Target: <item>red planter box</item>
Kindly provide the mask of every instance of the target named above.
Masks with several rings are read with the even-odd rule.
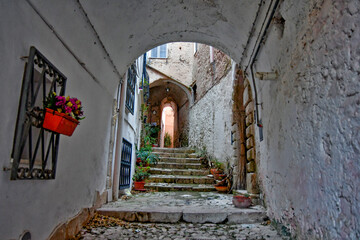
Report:
[[[69,136],[71,136],[79,123],[77,120],[63,113],[59,113],[56,111],[46,108],[46,111],[43,124],[43,128],[51,131]]]

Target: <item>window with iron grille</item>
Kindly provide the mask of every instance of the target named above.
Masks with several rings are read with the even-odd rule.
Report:
[[[45,130],[42,127],[44,115],[43,103],[48,95],[55,91],[59,95],[65,95],[66,77],[48,60],[34,47],[31,46],[24,72],[17,118],[11,158],[12,165],[11,172],[11,180],[22,179],[54,179],[55,177],[60,135],[56,133]]]
[[[126,100],[125,104],[127,109],[129,110],[131,114],[134,114],[135,95],[136,79],[137,73],[135,64],[132,64],[130,68],[128,70],[127,83],[126,96]]]
[[[123,139],[123,144],[121,156],[120,176],[119,177],[119,189],[125,189],[130,187],[131,173],[131,166],[132,148],[132,144],[128,141],[125,139]]]

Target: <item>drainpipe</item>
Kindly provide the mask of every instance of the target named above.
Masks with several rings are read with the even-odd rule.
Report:
[[[267,31],[269,27],[274,15],[279,3],[279,0],[276,0],[273,6],[271,11],[270,16],[267,21],[266,24],[265,28],[262,34],[258,36],[258,39],[260,39],[260,41],[256,47],[256,50],[253,52],[254,54],[250,61],[245,69],[245,74],[247,70],[249,66],[250,67],[250,71],[253,84],[254,91],[255,95],[255,99],[256,117],[256,122],[258,127],[263,127],[262,123],[260,122],[259,121],[259,114],[258,105],[260,105],[258,102],[257,92],[255,78],[253,70],[253,65],[256,60],[258,54],[265,37]],[[263,27],[265,23],[264,23],[262,27]]]

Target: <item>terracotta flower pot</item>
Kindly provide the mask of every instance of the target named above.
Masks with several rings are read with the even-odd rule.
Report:
[[[249,197],[247,197],[239,195],[237,196],[233,196],[233,200],[232,201],[235,206],[235,207],[240,208],[246,208],[250,207],[250,206],[252,202],[251,203],[251,198]]]
[[[227,186],[215,186],[215,189],[220,192],[227,192],[228,188],[227,190]]]
[[[210,173],[215,176],[215,174],[221,174],[222,172],[222,171],[215,168],[211,168],[213,169],[210,169]]]
[[[46,108],[46,110],[43,124],[43,128],[57,133],[62,134],[69,136],[71,136],[79,123],[77,120],[63,113],[60,113],[56,111]]]
[[[134,190],[141,190],[139,191],[144,190],[145,181],[134,181]]]

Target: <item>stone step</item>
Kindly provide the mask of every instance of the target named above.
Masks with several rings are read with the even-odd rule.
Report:
[[[193,191],[204,192],[215,191],[215,187],[211,184],[186,184],[166,183],[154,183],[150,182],[145,184],[145,188],[155,190],[160,192],[163,191]]]
[[[153,152],[156,152],[160,153],[158,152],[167,153],[184,153],[182,154],[191,153],[195,153],[195,150],[187,148],[163,148],[153,147]]]
[[[175,163],[200,163],[201,165],[201,160],[198,158],[179,158],[165,157],[167,158],[163,157],[160,157],[158,162],[162,162]]]
[[[150,164],[150,167],[162,168],[171,169],[202,169],[202,165],[199,163],[173,163],[163,162],[159,162],[156,164]]]
[[[145,206],[134,209],[124,206],[125,207],[107,208],[99,208],[96,212],[102,215],[114,217],[123,220],[131,222],[147,222],[176,223],[182,221],[190,223],[211,223],[246,224],[261,223],[266,215],[263,208],[250,208],[246,209],[234,208],[227,210],[218,206],[210,207],[189,206],[183,207],[168,207],[164,206],[154,207],[149,207],[145,205]]]
[[[210,178],[206,176],[193,176],[175,175],[151,175],[149,178],[149,182],[158,183],[168,183],[187,184],[213,184],[215,183],[213,178]]]
[[[183,158],[197,158],[198,156],[197,154],[191,153],[172,153],[156,152],[152,152],[155,154],[159,155],[161,157],[166,157]]]
[[[209,174],[209,170],[190,169],[175,169],[157,168],[150,168],[150,172],[151,174],[168,175],[177,175],[194,176],[192,175],[201,176],[205,176]]]

